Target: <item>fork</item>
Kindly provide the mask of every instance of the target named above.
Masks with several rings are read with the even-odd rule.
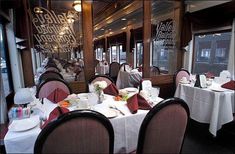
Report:
[[[120,112],[120,114],[125,115],[122,111],[115,106],[110,106],[110,108],[114,109]]]

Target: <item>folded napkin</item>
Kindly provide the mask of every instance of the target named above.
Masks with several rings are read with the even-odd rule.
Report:
[[[232,90],[235,90],[235,80],[232,80],[222,85],[221,87],[224,88]]]
[[[56,119],[61,115],[70,111],[66,108],[62,107],[57,106],[59,107],[57,107],[52,111],[50,112],[52,113],[50,113],[48,118],[45,122],[41,127],[42,130],[47,124]]]
[[[148,110],[152,108],[148,103],[141,95],[137,94],[134,95],[127,100],[127,106],[132,114],[136,113],[138,109]]]
[[[69,94],[62,90],[63,89],[58,88],[56,89],[51,93],[48,95],[47,99],[54,103],[57,103],[65,99]]]
[[[119,92],[116,86],[112,83],[109,85],[104,89],[103,90],[104,93],[107,94],[115,96],[119,95]]]
[[[141,72],[142,72],[143,69],[141,65],[139,68],[138,66],[138,71]]]

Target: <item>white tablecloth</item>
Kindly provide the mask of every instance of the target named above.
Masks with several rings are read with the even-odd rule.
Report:
[[[234,95],[234,91],[230,90],[222,91],[224,92],[219,92],[213,91],[208,88],[201,89],[201,88],[194,87],[190,84],[179,84],[175,93],[175,97],[178,97],[182,99],[188,104],[190,111],[190,117],[195,120],[202,123],[209,123],[209,130],[215,137],[216,135],[217,130],[219,130],[222,126],[222,125],[232,121],[233,119],[233,114],[235,110]]]
[[[109,65],[100,64],[102,65],[98,65],[97,68],[97,72],[100,76],[101,75],[109,74]]]
[[[123,112],[125,113],[125,116],[119,114],[118,117],[111,119],[110,120],[113,126],[114,130],[115,137],[114,144],[114,153],[128,153],[136,149],[137,145],[139,129],[142,122],[145,116],[148,112],[148,110],[140,110],[135,114],[131,114],[129,110],[125,104],[127,103],[125,102],[116,102],[113,100],[113,96],[107,95],[105,95],[106,98],[102,104],[103,105],[105,106],[111,104],[115,104],[115,106]],[[41,130],[38,126],[34,128],[27,131],[21,132],[16,132],[8,131],[4,139],[5,146],[7,154],[8,153],[33,153],[34,145],[37,137]],[[46,109],[46,114],[48,118],[49,114],[57,105],[52,103],[46,99],[44,99],[44,104],[41,108]],[[158,97],[156,103],[160,102],[163,99],[159,98]],[[98,106],[97,104],[94,108]],[[33,116],[37,116],[39,115],[35,115]]]

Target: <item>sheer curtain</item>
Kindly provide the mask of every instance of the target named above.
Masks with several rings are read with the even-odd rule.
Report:
[[[230,49],[229,56],[228,69],[231,74],[231,76],[233,80],[235,79],[234,70],[235,69],[234,66],[234,58],[235,46],[235,42],[234,44],[235,40],[235,17],[233,20],[232,34],[231,37]]]
[[[6,122],[7,118],[7,106],[4,93],[4,89],[3,85],[2,76],[0,72],[0,80],[1,84],[0,85],[1,85],[0,94],[0,123],[2,124]]]

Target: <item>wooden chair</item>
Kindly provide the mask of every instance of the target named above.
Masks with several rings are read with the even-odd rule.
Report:
[[[152,66],[150,69],[150,76],[153,76],[160,75],[160,69],[156,66]]]
[[[53,71],[48,71],[44,72],[44,73],[40,75],[39,80],[38,86],[39,85],[44,81],[47,79],[62,79],[63,81],[63,77],[60,73]]]
[[[174,75],[173,78],[174,85],[174,89],[176,89],[179,83],[179,81],[183,78],[181,77],[186,77],[189,81],[190,77],[190,73],[188,72],[189,71],[183,68],[182,68],[178,70],[177,70]]]
[[[122,70],[125,71],[128,69],[126,68],[131,66],[127,63],[123,63],[120,65],[120,69],[124,69]]]
[[[184,136],[189,118],[189,109],[186,103],[182,99],[176,98],[168,98],[170,99],[164,100],[152,108],[148,113],[144,119],[140,128],[138,141],[137,152],[138,154],[147,153],[180,153],[184,138]]]
[[[64,80],[58,79],[46,79],[45,81],[41,83],[37,90],[36,97],[39,98],[49,98],[51,93],[52,93],[56,90],[58,89],[62,91],[63,93],[63,95],[67,95],[71,94],[71,91],[72,93],[70,86],[69,88],[68,82],[67,84]],[[57,100],[56,104],[59,100],[60,101],[64,99],[61,97],[60,98],[61,100],[56,99],[58,98],[54,98]]]
[[[109,77],[111,77],[112,78],[114,82],[116,82],[118,74],[120,68],[120,64],[117,62],[113,62],[110,64],[109,71]]]
[[[53,71],[59,73],[61,71],[56,67],[48,67],[47,66],[46,71]]]
[[[103,115],[95,111],[89,110],[79,110],[75,111],[69,112],[62,115],[56,120],[49,123],[40,133],[36,141],[34,149],[34,154],[49,153],[82,153],[80,154],[87,153],[108,153],[112,154],[114,145],[114,133],[112,125],[108,119]]]
[[[113,79],[108,76],[104,75],[96,75],[94,76],[90,79],[88,83],[91,84],[97,81],[106,81],[107,85],[112,84],[110,83],[114,83]]]

